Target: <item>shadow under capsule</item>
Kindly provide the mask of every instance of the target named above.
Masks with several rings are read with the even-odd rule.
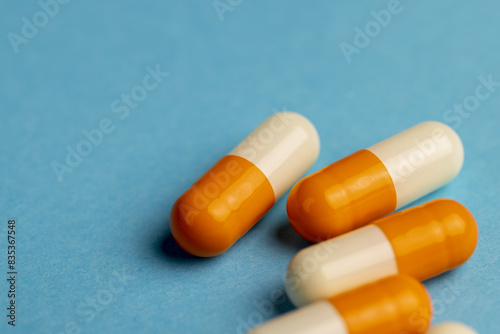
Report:
[[[446,286],[452,285],[454,284],[456,279],[461,275],[460,272],[463,269],[460,267],[458,267],[451,270],[445,272],[438,275],[425,280],[423,282],[427,287],[431,288],[435,287],[439,287],[444,284]]]
[[[284,219],[280,224],[278,224],[274,232],[275,238],[281,243],[288,247],[297,252],[311,245],[314,244],[304,239],[298,234],[295,231],[289,223],[288,219]]]
[[[159,246],[161,252],[166,256],[170,258],[182,259],[189,260],[206,260],[206,258],[197,257],[185,251],[178,245],[170,231],[168,231],[167,235],[164,237]]]
[[[153,248],[156,252],[160,254],[165,259],[173,260],[178,263],[199,263],[197,264],[205,263],[209,263],[210,261],[215,259],[215,257],[199,257],[191,254],[186,251],[180,247],[171,233],[170,228],[166,228],[165,230],[159,233],[159,237],[156,243],[154,243]],[[170,226],[170,221],[167,219],[163,226]]]

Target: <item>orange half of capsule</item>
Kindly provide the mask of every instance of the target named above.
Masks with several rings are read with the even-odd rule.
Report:
[[[450,270],[464,263],[474,252],[478,238],[478,228],[474,217],[468,209],[457,201],[446,199],[437,199],[417,207],[394,214],[378,220],[373,223],[383,231],[393,248],[399,272],[423,280],[427,279],[445,271]]]
[[[430,321],[432,313],[432,306],[429,295],[423,285],[413,278],[401,275],[397,275],[361,287],[328,299],[343,317],[350,334],[399,333],[424,333]]]
[[[208,257],[218,255],[226,250],[255,224],[256,220],[260,219],[274,204],[275,198],[273,189],[269,181],[259,168],[244,158],[233,155],[227,155],[218,162],[176,201],[171,212],[170,223],[172,234],[179,245],[188,252],[203,257]]]
[[[375,154],[367,150],[361,150],[328,166],[315,173],[301,179],[291,190],[287,203],[287,211],[290,222],[295,231],[304,238],[312,242],[318,242],[344,233],[363,225],[372,220],[394,211],[397,205],[396,191],[391,177],[386,167]],[[325,188],[326,184],[331,187]]]

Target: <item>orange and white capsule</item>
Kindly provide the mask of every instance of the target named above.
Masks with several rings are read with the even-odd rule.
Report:
[[[330,238],[355,229],[406,205],[451,181],[459,172],[463,163],[463,146],[457,134],[447,125],[437,122],[424,122],[385,140],[367,149],[359,151],[312,174],[301,179],[291,190],[287,203],[287,212],[291,224],[298,234],[309,241],[316,242]]]
[[[442,323],[432,327],[426,334],[478,334],[478,332],[477,332],[468,326],[465,325],[457,322],[445,322],[447,323]]]
[[[232,151],[218,162],[175,202],[171,211],[170,222],[171,231],[178,244],[186,251],[196,256],[207,257],[218,255],[226,250],[253,226],[315,161],[319,152],[319,139],[316,129],[305,117],[293,112],[282,112],[268,118]]]
[[[250,331],[249,334],[371,334],[375,333],[394,334],[406,333],[410,334],[417,333],[424,333],[428,326],[431,318],[432,310],[430,298],[424,286],[414,278],[400,275],[390,277],[325,300],[319,301],[296,310],[270,321]]]
[[[331,296],[336,295],[382,278],[397,274],[403,274],[422,280],[430,278],[463,264],[474,252],[478,237],[478,229],[475,219],[468,209],[456,201],[448,199],[438,199],[399,212],[377,220],[368,225],[348,233],[305,248],[292,259],[286,274],[286,291],[293,304],[300,306]]]

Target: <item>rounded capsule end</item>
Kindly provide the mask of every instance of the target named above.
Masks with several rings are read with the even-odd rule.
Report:
[[[360,150],[300,180],[291,190],[287,203],[287,212],[292,227],[304,238],[312,242],[317,242],[331,238],[350,231],[367,224],[371,221],[395,210],[397,201],[395,189],[390,176],[387,170],[378,157],[368,150]]]
[[[478,334],[477,332],[468,326],[465,325],[457,322],[445,322],[447,323],[442,323],[435,326],[430,329],[427,333],[428,334]]]
[[[449,199],[438,199],[407,209],[381,219],[374,222],[384,233],[392,244],[400,272],[423,280],[427,279],[459,266],[468,260],[475,250],[478,238],[478,227],[475,219],[468,209],[456,201]]]
[[[290,223],[294,230],[303,238],[311,242],[318,242],[327,239],[343,232],[346,228],[341,224],[337,224],[332,216],[332,209],[325,195],[325,187],[330,181],[327,175],[320,171],[305,177],[295,184],[291,190],[287,200],[287,212]]]
[[[432,305],[430,297],[422,283],[412,277],[401,275],[395,275],[361,287],[328,299],[336,308],[344,319],[351,334],[392,333],[424,333],[429,326],[432,316]]]
[[[463,205],[455,200],[447,199],[440,199],[431,203],[429,208],[435,216],[437,221],[441,222],[443,230],[446,234],[446,243],[450,256],[449,270],[462,265],[471,257],[475,250],[478,239],[478,228],[476,220],[470,211]]]
[[[227,155],[218,162],[175,202],[171,211],[170,224],[172,235],[182,249],[194,255],[202,257],[209,257],[217,255],[225,251],[250,229],[274,204],[275,199],[273,189],[267,178],[260,169],[247,160],[238,156]]]
[[[195,218],[198,213],[189,209],[191,203],[184,194],[176,202],[172,208],[170,218],[170,229],[173,236],[179,246],[185,251],[193,255],[200,257],[210,257],[218,255],[222,253],[230,247],[236,239],[229,236],[229,233],[218,233],[218,236],[214,235],[217,224],[211,220]],[[209,229],[210,225],[214,227],[211,232]]]
[[[432,139],[438,143],[438,145],[443,142],[449,144],[449,152],[447,158],[449,165],[447,165],[449,174],[448,179],[444,182],[448,182],[455,178],[459,173],[463,166],[464,160],[464,149],[463,144],[458,134],[449,126],[441,122],[433,121],[428,121],[420,124],[424,127],[432,128]]]
[[[317,268],[317,259],[314,258],[310,248],[306,248],[298,253],[292,260],[289,265],[286,273],[285,284],[286,293],[291,302],[297,307],[301,307],[317,300],[324,298],[325,292],[325,287],[332,283],[322,274],[322,271]]]

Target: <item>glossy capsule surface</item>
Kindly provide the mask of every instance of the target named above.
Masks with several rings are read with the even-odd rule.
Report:
[[[463,264],[474,252],[478,237],[478,227],[473,215],[461,204],[451,199],[438,199],[399,212],[377,220],[370,224],[345,234],[308,247],[299,252],[291,261],[286,274],[286,291],[293,304],[300,306],[344,292],[385,277],[397,274],[403,274],[422,280],[430,278]]]
[[[218,255],[226,250],[253,226],[315,161],[319,152],[319,138],[315,128],[306,118],[299,114],[291,112],[282,112],[268,118],[233,150],[219,161],[197,181],[176,201],[171,210],[170,221],[171,232],[177,243],[186,251],[196,256],[207,257]]]
[[[457,322],[445,322],[447,323],[442,323],[432,327],[426,334],[478,334],[478,332],[477,332],[468,326],[465,325]]]
[[[424,122],[385,140],[367,149],[361,150],[314,173],[303,178],[293,186],[287,201],[287,211],[290,223],[297,233],[311,242],[318,242],[351,231],[410,203],[451,181],[459,172],[463,163],[463,146],[457,134],[447,125],[437,122]]]
[[[416,279],[401,275],[386,278],[333,297],[318,301],[304,307],[288,313],[252,330],[248,334],[372,334],[376,333],[393,334],[405,333],[409,334],[424,333],[428,327],[431,318],[432,308],[430,298],[424,286]]]

